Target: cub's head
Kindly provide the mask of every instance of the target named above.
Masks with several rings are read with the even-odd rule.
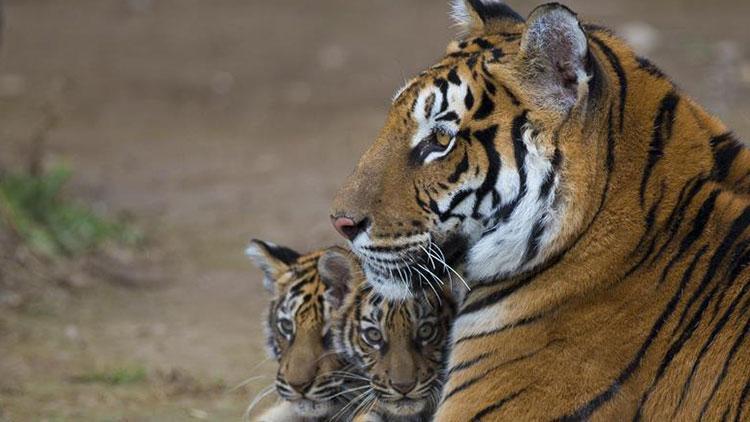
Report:
[[[342,384],[341,379],[332,374],[342,366],[332,347],[331,318],[333,310],[341,305],[349,280],[358,269],[356,261],[347,250],[335,247],[302,255],[288,248],[253,239],[246,253],[264,273],[264,285],[274,295],[269,307],[267,321],[267,342],[270,355],[279,362],[275,386],[280,396],[291,403],[298,414],[305,417],[323,417],[329,415],[336,409],[338,393]]]
[[[454,13],[468,35],[450,44],[443,59],[411,80],[397,93],[383,129],[335,198],[331,215],[335,228],[351,242],[352,249],[361,258],[367,279],[382,294],[391,298],[409,297],[409,291],[431,277],[429,272],[444,278],[450,266],[462,268],[470,284],[531,270],[562,250],[590,215],[596,191],[605,171],[602,165],[606,151],[587,129],[602,126],[583,123],[607,117],[600,109],[604,81],[585,32],[574,13],[560,4],[544,5],[534,10],[526,21],[498,0],[455,0]]]
[[[441,391],[443,362],[446,358],[450,323],[454,311],[452,302],[429,295],[423,295],[401,302],[389,302],[374,291],[370,285],[363,282],[354,288],[337,317],[334,340],[338,350],[348,361],[352,362],[358,374],[368,380],[352,389],[361,402],[354,404],[360,408],[371,408],[378,413],[394,418],[430,414],[436,405]],[[352,379],[364,379],[353,375]]]

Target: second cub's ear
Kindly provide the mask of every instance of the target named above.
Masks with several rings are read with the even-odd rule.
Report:
[[[540,6],[533,11],[527,20],[526,29],[522,37],[520,51],[517,60],[519,76],[536,104],[545,109],[566,113],[584,96],[588,94],[588,84],[589,76],[587,71],[588,51],[587,37],[575,13],[566,7],[557,3],[551,3]]]
[[[327,289],[326,296],[334,307],[342,306],[344,298],[353,287],[354,278],[358,271],[361,271],[358,262],[351,252],[341,247],[331,247],[325,251],[318,261],[318,270],[322,280]]]
[[[462,33],[470,34],[474,36],[485,34],[504,32],[514,32],[515,27],[524,22],[523,18],[511,8],[501,0],[451,0],[451,15],[456,24],[460,29]]]
[[[266,289],[273,293],[277,282],[289,269],[290,265],[296,261],[300,256],[300,254],[289,248],[261,240],[253,239],[247,248],[245,253],[264,274],[264,285]]]

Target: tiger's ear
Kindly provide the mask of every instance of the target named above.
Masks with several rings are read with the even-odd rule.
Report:
[[[300,254],[289,248],[277,245],[269,242],[253,239],[245,251],[246,255],[250,258],[257,267],[263,271],[264,275],[264,285],[266,289],[273,293],[275,290],[276,283],[282,275],[289,271],[290,265],[296,261],[300,256]]]
[[[345,297],[353,287],[355,276],[360,270],[358,262],[351,252],[341,247],[331,247],[325,251],[318,262],[318,271],[327,289],[326,293],[326,297],[334,308],[342,305]]]
[[[475,35],[488,34],[500,32],[512,32],[514,27],[524,22],[523,18],[501,0],[451,0],[451,15],[456,24],[460,29],[462,33]]]
[[[531,96],[531,100],[544,109],[565,114],[580,100],[588,94],[588,46],[587,37],[575,13],[566,7],[557,3],[551,3],[537,7],[530,15],[521,41],[520,52],[517,58],[517,73]]]

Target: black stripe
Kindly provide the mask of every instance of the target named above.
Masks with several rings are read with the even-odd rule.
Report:
[[[441,116],[438,117],[434,120],[439,121],[456,121],[456,122],[460,121],[460,119],[457,113],[453,111],[448,111],[450,112],[445,113]]]
[[[707,285],[713,280],[715,275],[729,250],[745,230],[750,223],[750,207],[747,207],[742,213],[733,223],[722,242],[716,250],[708,266],[708,269],[699,287],[693,293],[683,311],[679,319],[678,324],[672,333],[673,337],[682,325],[691,307],[698,299],[701,293],[705,292]],[[715,290],[705,299],[709,299]]]
[[[723,301],[725,295],[730,286],[735,285],[733,283],[748,264],[747,249],[750,244],[750,239],[745,239],[736,246],[735,251],[735,255],[729,265],[729,269],[724,278],[721,291],[716,301],[715,301],[710,322],[713,322],[718,314],[720,306]],[[750,282],[746,285],[750,286]]]
[[[672,129],[676,114],[676,108],[679,102],[679,98],[674,91],[670,91],[662,100],[654,120],[652,134],[652,138],[646,164],[645,163],[639,194],[642,207],[645,200],[645,190],[654,167],[663,156],[666,143],[672,136]]]
[[[465,370],[481,362],[494,354],[491,352],[485,352],[469,360],[464,361],[451,367],[450,368],[447,373],[448,376],[460,371]]]
[[[713,174],[716,179],[723,182],[727,177],[730,171],[734,161],[739,153],[744,150],[744,146],[736,140],[731,133],[725,133],[712,138],[710,141],[713,151],[714,157],[714,165]]]
[[[483,49],[489,49],[493,48],[493,44],[487,40],[483,38],[477,38],[473,40],[473,44],[474,44]]]
[[[524,263],[527,263],[534,259],[538,254],[540,248],[541,238],[544,233],[546,227],[545,225],[545,221],[548,215],[545,213],[535,222],[529,235],[524,256]]]
[[[450,203],[448,207],[445,211],[438,213],[440,220],[444,222],[448,220],[449,218],[454,217],[464,220],[465,216],[451,213],[451,212],[475,191],[468,189],[464,189],[456,193],[452,198]]]
[[[678,252],[670,260],[662,272],[660,284],[665,280],[668,273],[671,269],[673,265],[679,261],[694,243],[703,233],[715,206],[716,200],[720,192],[718,189],[713,191],[702,205],[693,221],[693,228],[685,237],[681,243]]]
[[[447,392],[445,391],[441,400],[441,405],[445,403],[453,396],[465,390],[480,381],[487,379],[487,374],[493,372],[506,366],[532,357],[548,347],[553,342],[551,342],[546,345],[529,353],[511,359],[500,363],[484,371],[477,376],[473,377]]]
[[[463,342],[475,340],[494,335],[510,329],[517,328],[536,322],[549,313],[543,313],[537,315],[519,320],[515,322],[504,325],[498,328],[474,334],[458,338],[452,343],[454,348]]]
[[[448,89],[448,81],[442,78],[438,78],[434,80],[434,85],[438,87],[441,93],[442,98],[441,99],[441,105],[438,113],[441,113],[447,110],[448,104],[448,97],[447,93]]]
[[[486,407],[476,414],[472,419],[472,421],[480,421],[486,416],[499,410],[506,404],[510,401],[514,399],[524,392],[525,392],[526,388],[523,389],[508,396],[496,402],[491,405]]]
[[[589,37],[604,53],[617,76],[619,85],[619,128],[621,132],[623,129],[624,119],[626,99],[628,87],[628,84],[625,72],[618,57],[602,40],[595,36],[591,35]]]
[[[453,172],[447,179],[448,182],[453,184],[457,182],[462,174],[466,172],[469,168],[468,151],[465,149],[463,158],[457,165]]]
[[[448,81],[455,85],[461,85],[461,80],[459,76],[458,75],[457,70],[454,66],[448,73],[447,76]]]
[[[551,169],[547,173],[543,182],[540,188],[539,195],[539,200],[546,198],[550,191],[552,186],[554,183],[557,172],[561,164],[562,160],[562,153],[560,149],[556,147],[551,163]]]
[[[467,111],[471,110],[474,104],[474,98],[472,93],[471,88],[467,87],[467,92],[464,98],[464,104]]]
[[[509,296],[525,286],[531,283],[535,277],[536,273],[526,277],[514,284],[494,292],[486,296],[479,300],[470,303],[462,307],[458,312],[457,317],[476,312],[488,306],[490,306]]]
[[[626,272],[624,278],[626,278],[639,269],[644,264],[654,251],[657,237],[652,230],[656,220],[656,214],[658,209],[662,202],[665,188],[664,184],[662,184],[659,196],[649,210],[644,220],[644,230],[636,246],[630,255],[632,257],[642,252],[641,259]],[[648,243],[648,247],[644,247],[645,243],[650,236],[652,238]]]
[[[512,200],[495,211],[493,218],[493,228],[484,232],[483,237],[495,231],[500,222],[507,220],[518,205],[520,201],[527,193],[527,175],[525,165],[525,160],[527,153],[527,149],[523,139],[523,128],[527,121],[527,111],[523,111],[520,115],[516,116],[513,121],[511,127],[511,136],[513,144],[514,156],[519,177],[519,191],[517,196]],[[475,214],[477,206],[479,205],[475,205]]]
[[[747,398],[750,397],[750,377],[749,377],[741,393],[737,409],[737,413],[735,418],[735,422],[739,422],[741,419],[742,411],[746,402]]]
[[[644,342],[631,361],[605,391],[602,392],[577,409],[572,413],[558,419],[562,421],[577,421],[587,419],[600,407],[615,396],[623,385],[633,374],[640,366],[642,360],[648,350],[662,329],[669,318],[674,312],[679,301],[682,296],[684,288],[688,283],[699,260],[705,252],[705,248],[697,254],[683,275],[680,285],[660,315],[655,322]],[[641,404],[646,401],[644,397]]]
[[[714,341],[716,337],[726,324],[741,300],[750,288],[750,283],[747,283],[742,289],[735,298],[717,323],[707,339],[704,343],[697,357],[693,362],[691,371],[683,387],[682,393],[678,404],[678,408],[685,398],[690,387],[693,378],[703,358]],[[750,255],[746,252],[735,265],[733,272],[735,277],[739,271],[745,268],[750,260]],[[733,279],[730,275],[730,281]],[[732,354],[730,351],[730,359]]]
[[[703,406],[700,415],[699,420],[703,420],[704,416],[709,404],[711,403],[719,388],[723,382],[727,374],[729,366],[736,353],[750,330],[750,320],[748,320],[745,325],[739,337],[735,341],[723,365],[722,370],[714,384],[710,395]]]
[[[498,152],[496,151],[494,142],[497,130],[497,124],[484,129],[475,131],[473,135],[482,145],[487,156],[488,162],[488,166],[483,183],[476,189],[476,201],[474,205],[474,209],[472,214],[474,218],[478,218],[478,209],[486,195],[494,191],[499,173],[501,164]]]
[[[659,259],[671,243],[676,237],[681,225],[689,205],[692,205],[692,199],[696,197],[698,193],[703,187],[708,180],[702,175],[697,175],[688,180],[683,186],[678,196],[677,200],[673,209],[669,216],[666,220],[668,225],[666,229],[670,232],[665,236],[659,235],[666,240],[652,259],[651,264]]]
[[[482,120],[488,117],[494,110],[494,103],[486,91],[483,91],[479,106],[473,116],[473,120]]]
[[[520,102],[517,96],[505,85],[501,83],[500,84],[500,85],[503,90],[510,99],[513,105],[515,106],[519,106]]]
[[[644,57],[638,56],[636,59],[639,68],[656,77],[661,79],[666,78],[666,75],[651,61]]]
[[[585,29],[587,33],[596,32],[602,32],[610,36],[614,36],[614,34],[611,29],[605,27],[597,24],[587,23],[582,25],[584,29]]]
[[[485,2],[481,0],[469,0],[470,5],[477,13],[481,20],[485,23],[489,20],[498,19],[505,19],[521,23],[525,20],[516,12],[507,5],[500,2]]]
[[[491,49],[492,61],[495,62],[499,61],[505,55],[502,49],[497,47],[495,47]]]

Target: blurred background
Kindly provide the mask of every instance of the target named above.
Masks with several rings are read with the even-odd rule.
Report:
[[[57,420],[239,420],[252,397],[273,381],[274,363],[266,360],[261,319],[268,299],[259,274],[241,254],[252,236],[306,251],[338,241],[328,222],[329,201],[382,124],[392,94],[407,79],[438,59],[455,32],[448,17],[447,0],[352,1],[348,0],[3,0],[5,23],[0,50],[0,421]],[[750,140],[750,3],[746,0],[571,0],[566,2],[584,18],[612,27],[665,70],[678,85],[734,128],[739,136]],[[525,16],[538,2],[515,0],[510,4]]]

